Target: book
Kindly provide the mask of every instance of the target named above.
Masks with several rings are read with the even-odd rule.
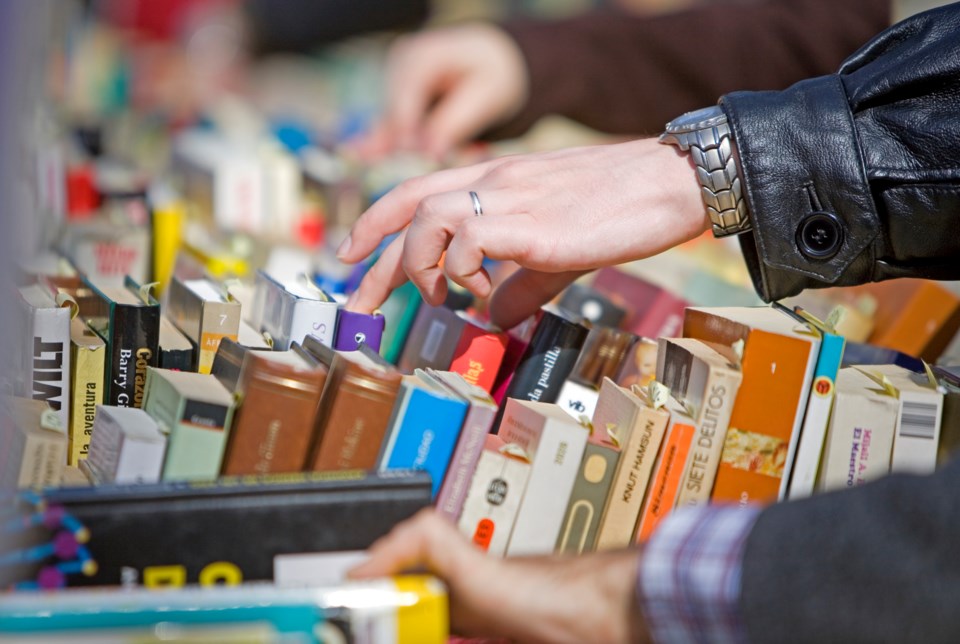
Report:
[[[203,585],[179,588],[174,592],[157,592],[157,588],[127,588],[69,589],[58,592],[12,592],[0,608],[0,642],[67,642],[85,644],[156,641],[215,644],[266,644],[312,642],[334,642],[356,644],[444,644],[449,638],[449,612],[446,589],[438,579],[428,576],[408,575],[370,580],[337,580],[295,585],[250,584],[244,585],[222,584],[214,590],[208,587],[216,581],[233,581],[228,577],[220,579],[214,575],[222,571],[212,565]],[[158,581],[177,581],[168,577]]]
[[[918,357],[932,363],[936,360],[960,327],[960,296],[936,281],[919,279],[898,279],[865,284],[857,287],[856,291],[873,295],[877,305],[874,314],[874,329],[869,338],[869,343],[889,348]]]
[[[646,500],[638,521],[635,542],[639,544],[647,541],[661,521],[672,512],[676,506],[683,478],[692,446],[696,438],[696,420],[687,414],[685,408],[671,395],[665,406],[670,414],[670,421],[663,443],[663,447],[653,471]]]
[[[95,485],[110,483],[126,484],[141,483],[155,483],[160,480],[167,446],[167,437],[156,421],[141,409],[110,406],[100,406],[97,411],[88,457],[81,466]]]
[[[798,440],[821,341],[808,326],[779,310],[768,307],[718,307],[714,308],[688,308],[684,323],[684,337],[690,337],[725,346],[740,347],[742,380],[732,413],[712,496],[713,500],[744,504],[754,501],[767,501],[783,497],[789,480],[784,479],[787,455],[792,452],[791,443]]]
[[[194,347],[191,342],[165,315],[161,313],[158,338],[159,353],[158,366],[163,369],[186,371],[192,370],[194,366]]]
[[[70,423],[71,335],[70,330],[72,309],[66,302],[62,307],[47,288],[39,284],[19,288],[19,319],[22,325],[21,341],[16,349],[20,350],[23,382],[19,394],[46,402],[58,416],[62,427],[66,429]]]
[[[677,507],[706,504],[710,498],[732,412],[743,376],[736,364],[736,357],[729,348],[705,343],[699,340],[687,338],[661,338],[659,342],[657,380],[670,389],[674,397],[681,401],[696,423],[696,433],[681,478],[676,503]]]
[[[321,402],[321,408],[314,432],[310,454],[306,462],[306,469],[318,471],[353,469],[374,469],[386,434],[400,389],[401,375],[394,367],[385,361],[370,347],[362,345],[357,351],[335,351]],[[315,353],[318,349],[328,349],[313,336],[307,336],[303,347]]]
[[[233,583],[273,580],[277,556],[363,550],[398,524],[430,504],[430,480],[424,473],[401,471],[378,473],[345,471],[262,476],[223,477],[215,482],[168,482],[127,486],[113,485],[45,490],[42,498],[47,504],[61,506],[90,532],[87,548],[97,567],[93,575],[70,577],[67,585],[165,586],[226,581]]]
[[[362,344],[369,346],[374,352],[379,352],[385,327],[385,318],[379,311],[372,314],[359,313],[340,308],[337,314],[336,332],[333,344],[333,348],[340,351],[354,351]]]
[[[234,398],[213,375],[151,368],[148,370],[144,409],[157,422],[168,437],[168,446],[162,474],[163,480],[214,480],[219,475],[234,413]]]
[[[897,399],[884,391],[871,379],[855,368],[847,367],[838,372],[833,408],[830,419],[817,486],[818,491],[836,490],[859,485],[886,475],[890,470],[890,459],[894,438],[899,405]]]
[[[518,514],[531,469],[529,460],[522,455],[522,450],[505,449],[505,444],[499,436],[487,435],[469,485],[458,522],[459,530],[481,549],[493,555],[504,556]]]
[[[209,374],[219,344],[223,338],[238,339],[241,310],[240,303],[228,299],[219,287],[209,279],[189,280],[183,281],[174,276],[168,287],[167,312],[173,322],[194,344],[197,348],[193,370],[203,374]]]
[[[97,408],[103,402],[106,347],[105,342],[79,318],[73,318],[70,325],[71,350],[70,350],[72,369],[70,389],[71,415],[69,426],[69,443],[68,464],[74,466],[87,456]]]
[[[575,282],[565,289],[557,303],[557,307],[568,314],[572,319],[580,318],[586,320],[595,325],[616,328],[622,323],[626,315],[626,310],[616,304],[593,287]]]
[[[268,351],[269,349],[254,348],[225,337],[220,343],[211,368],[211,373],[226,389],[232,393],[236,391],[244,358],[248,351]]]
[[[332,298],[306,278],[281,283],[261,269],[257,272],[253,309],[263,312],[257,328],[271,337],[274,350],[288,350],[292,342],[302,342],[307,335],[314,335],[324,344],[332,347],[335,336],[338,305]]]
[[[634,386],[646,387],[655,379],[656,374],[658,343],[656,339],[641,338],[632,347],[622,362],[620,367],[613,379],[619,385],[628,389]]]
[[[607,327],[594,326],[589,332],[583,347],[570,375],[564,383],[558,395],[557,404],[577,420],[583,415],[589,419],[593,417],[599,395],[599,389],[604,379],[613,376],[620,368],[625,358],[638,338],[629,332]]]
[[[395,407],[377,464],[377,470],[412,469],[426,470],[430,475],[432,482],[431,492],[434,497],[438,494],[460,435],[469,404],[465,399],[434,382],[421,372],[403,378]]]
[[[532,337],[519,362],[504,397],[535,402],[552,403],[557,400],[562,386],[573,369],[588,334],[588,329],[578,322],[565,318],[560,312],[545,309],[537,325]]]
[[[505,334],[472,318],[462,311],[455,311],[445,307],[421,306],[411,330],[398,366],[405,373],[411,373],[417,369],[449,370],[460,374],[469,382],[490,392],[492,388],[506,349],[507,339]]]
[[[448,470],[436,500],[437,511],[457,521],[466,498],[477,463],[495,419],[497,411],[497,405],[485,390],[468,382],[458,373],[428,370],[428,375],[470,403],[461,432],[449,464]]]
[[[154,203],[151,210],[152,238],[152,278],[159,283],[158,292],[164,293],[173,275],[177,256],[181,246],[187,207],[185,203],[174,198],[164,200],[160,203]]]
[[[606,431],[594,429],[587,442],[567,507],[555,549],[562,553],[577,554],[593,551],[601,517],[621,454],[620,446]]]
[[[814,492],[835,393],[835,386],[837,375],[842,364],[846,343],[844,336],[834,333],[830,326],[811,324],[821,335],[821,344],[805,415],[795,456],[791,459],[788,454],[788,462],[792,462],[792,471],[789,477],[788,499],[795,499],[809,496]]]
[[[140,288],[129,278],[123,287],[103,286],[88,280],[89,287],[100,297],[100,309],[87,321],[105,341],[107,346],[105,403],[114,406],[142,406],[147,367],[157,367],[159,347],[160,306],[149,292],[149,287]]]
[[[381,307],[381,312],[389,323],[385,327],[381,343],[381,355],[392,364],[398,364],[410,330],[416,318],[422,299],[415,285],[411,282],[407,282],[393,291]]]
[[[554,404],[508,399],[498,435],[504,442],[517,445],[526,453],[531,463],[531,471],[515,524],[506,551],[507,556],[551,553],[555,547],[590,431]]]
[[[655,401],[648,391],[636,387],[631,390],[619,386],[610,380],[605,379],[593,421],[595,431],[605,431],[616,435],[621,446],[621,457],[614,472],[610,490],[600,518],[595,545],[596,550],[623,549],[632,543],[647,490],[669,422],[669,411],[663,408],[663,399]],[[668,396],[667,390],[660,388],[661,396]]]
[[[4,421],[0,431],[0,490],[9,491],[15,488],[27,488],[38,489],[60,485],[67,460],[68,440],[65,426],[61,424],[60,417],[45,401],[18,397],[4,397],[2,401]]]
[[[870,377],[899,401],[896,428],[891,455],[891,471],[918,474],[928,474],[933,472],[937,463],[937,451],[940,440],[941,420],[943,404],[943,394],[938,389],[935,377],[916,373],[896,365],[873,365],[857,368]]]
[[[305,352],[296,349],[288,351],[247,351],[244,356],[236,391],[240,404],[227,447],[222,470],[224,475],[247,475],[296,472],[302,470],[309,453],[322,395],[330,367],[322,364]]]
[[[901,366],[917,373],[924,373],[923,362],[920,358],[892,349],[866,343],[852,342],[846,342],[841,366],[845,367],[850,366],[893,364]]]
[[[76,268],[92,282],[107,287],[122,288],[128,276],[138,283],[145,283],[150,275],[150,255],[151,247],[149,230],[125,212],[117,212],[122,208],[101,214],[84,222],[74,222],[64,228],[57,246]],[[128,206],[145,210],[142,203],[132,204]]]

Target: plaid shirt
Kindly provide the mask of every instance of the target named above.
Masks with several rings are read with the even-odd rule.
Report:
[[[746,634],[740,618],[738,605],[742,569],[741,564],[745,542],[761,507],[705,506],[677,510],[663,521],[645,547],[638,575],[638,594],[653,640],[658,643],[746,643]]]

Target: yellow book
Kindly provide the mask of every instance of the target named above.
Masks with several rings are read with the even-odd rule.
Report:
[[[87,456],[94,423],[96,406],[103,403],[106,345],[102,338],[85,324],[80,318],[73,318],[70,328],[72,373],[71,373],[68,464],[75,467]]]
[[[158,282],[157,293],[163,293],[167,286],[174,272],[174,268],[182,240],[182,233],[185,217],[184,204],[178,200],[157,208],[153,211],[153,280]]]

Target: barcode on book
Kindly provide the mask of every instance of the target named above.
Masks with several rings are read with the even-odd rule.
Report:
[[[900,423],[900,435],[925,439],[935,439],[935,434],[938,408],[936,404],[908,401],[903,401]]]

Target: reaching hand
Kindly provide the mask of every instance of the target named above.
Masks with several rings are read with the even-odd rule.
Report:
[[[441,158],[454,147],[475,137],[490,127],[509,118],[520,110],[526,101],[528,85],[526,65],[518,47],[508,35],[493,25],[477,24],[422,32],[399,40],[388,56],[386,113],[383,119],[357,146],[359,153],[368,158],[377,158],[395,150],[419,151]]]
[[[385,250],[348,302],[348,309],[370,312],[385,301],[392,289],[411,279],[429,304],[440,305],[446,294],[446,276],[481,298],[490,295],[491,281],[481,264],[484,258],[514,261],[523,268],[499,287],[490,304],[493,322],[506,329],[526,318],[585,271],[652,256],[701,234],[709,225],[692,161],[674,148],[648,139],[632,142],[502,158],[463,168],[446,170],[407,181],[380,199],[361,216],[337,253],[345,262],[357,262],[370,254],[387,235],[403,231]],[[470,192],[476,192],[482,207],[482,216],[476,216]]]
[[[619,642],[638,641],[645,637],[642,617],[636,601],[635,589],[639,552],[631,550],[567,557],[556,556],[501,559],[486,555],[467,541],[452,524],[431,509],[423,511],[410,520],[401,524],[369,549],[370,558],[349,573],[356,578],[384,576],[418,568],[425,569],[445,581],[450,593],[451,628],[458,634],[487,637],[506,637],[516,641],[567,642]]]

